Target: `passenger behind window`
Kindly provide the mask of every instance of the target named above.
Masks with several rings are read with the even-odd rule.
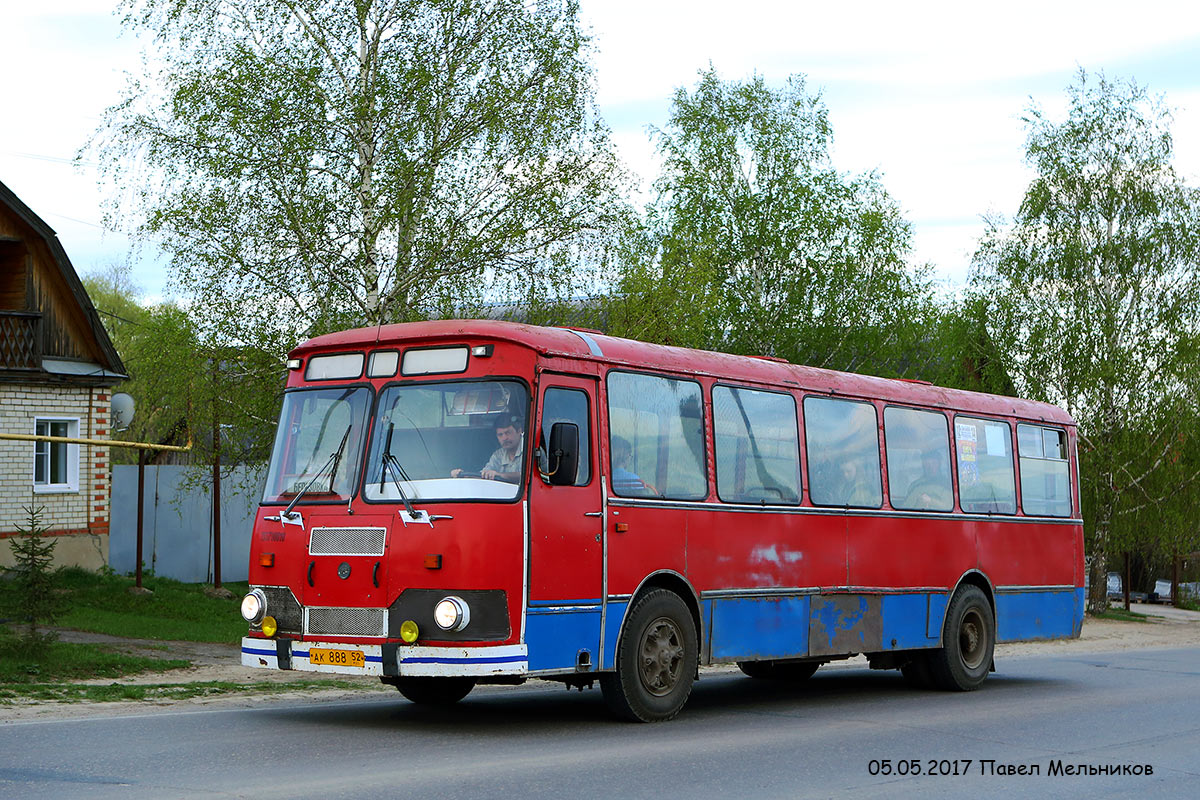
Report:
[[[936,448],[922,452],[922,475],[909,486],[903,508],[917,510],[952,510],[953,502],[950,477],[944,472],[945,455]]]
[[[628,468],[632,460],[632,447],[627,440],[619,436],[612,436],[611,441],[612,473],[612,488],[615,493],[622,496],[657,496],[657,491]]]
[[[878,504],[878,494],[871,486],[866,474],[858,460],[848,459],[841,464],[840,473],[841,486],[837,494],[842,504],[853,506],[872,506]]]

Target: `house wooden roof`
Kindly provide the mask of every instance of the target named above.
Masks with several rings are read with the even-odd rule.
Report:
[[[47,292],[25,291],[26,298],[20,298],[20,286],[30,286],[31,276],[14,288],[10,286],[0,312],[13,317],[35,318],[39,313],[47,330],[42,331],[38,351],[40,363],[25,364],[23,369],[12,369],[13,364],[0,364],[0,371],[8,378],[54,379],[111,384],[125,376],[125,368],[55,231],[0,181],[0,246],[24,247],[35,272],[46,281]],[[11,271],[19,261],[4,268]]]

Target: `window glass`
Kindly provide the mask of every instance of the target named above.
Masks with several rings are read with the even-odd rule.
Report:
[[[613,492],[618,495],[688,500],[703,499],[707,493],[707,485],[702,395],[699,383],[647,375],[612,372],[607,381]]]
[[[805,432],[809,474],[810,498],[815,505],[879,508],[882,504],[882,493],[876,413],[874,407],[867,403],[809,396],[804,401]]]
[[[946,417],[941,413],[894,407],[887,407],[884,412],[884,432],[887,458],[890,502],[894,508],[902,510],[951,511],[954,507],[948,426]]]
[[[34,453],[34,485],[37,490],[77,490],[78,480],[78,445],[59,442],[35,442]],[[79,434],[79,422],[75,419],[35,419],[35,434],[43,436],[69,437],[74,438]]]
[[[588,395],[580,390],[551,387],[546,390],[543,401],[541,438],[539,444],[545,451],[548,445],[553,424],[560,422],[574,423],[578,427],[579,445],[579,455],[576,475],[572,485],[581,486],[587,485],[591,480],[590,463],[590,432]],[[554,464],[547,464],[546,469],[552,468]]]
[[[468,357],[468,351],[466,347],[455,347],[453,348],[417,349],[405,351],[402,362],[401,370],[402,374],[407,376],[440,373],[455,373],[465,371]]]
[[[732,387],[718,386],[713,389],[713,417],[718,495],[723,501],[777,504],[794,504],[799,502],[799,452],[795,400],[788,395]]]
[[[1016,510],[1015,486],[1010,428],[1006,423],[963,417],[955,417],[955,435],[958,465],[960,504],[963,511],[974,513],[992,513],[1013,514]]]
[[[357,378],[362,374],[364,357],[362,353],[346,353],[311,357],[308,361],[305,374],[306,380],[343,380]]]
[[[370,354],[368,362],[368,377],[376,378],[379,377],[390,377],[395,375],[397,368],[399,355],[397,351],[377,351]]]
[[[1068,463],[1066,459],[1066,436],[1064,431],[1037,426],[1019,424],[1017,428],[1020,445],[1020,462],[1022,506],[1027,515],[1068,517],[1071,513],[1071,501]]]
[[[402,494],[413,501],[440,499],[512,500],[518,496],[525,471],[526,447],[525,424],[529,406],[528,393],[523,384],[512,381],[470,381],[389,386],[380,393],[367,463],[363,493],[366,500],[402,502]]]
[[[361,454],[371,393],[364,387],[313,389],[289,392],[285,396],[263,498],[268,503],[290,502],[298,493],[304,492],[301,502],[344,502],[351,497],[361,463]]]

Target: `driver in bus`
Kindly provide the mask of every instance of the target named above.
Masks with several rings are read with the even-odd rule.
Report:
[[[493,454],[480,471],[479,476],[487,480],[499,480],[511,483],[520,483],[523,461],[523,422],[519,416],[511,415],[503,415],[495,422],[495,433],[500,446]],[[464,469],[456,468],[450,472],[451,477],[457,478],[464,476]]]

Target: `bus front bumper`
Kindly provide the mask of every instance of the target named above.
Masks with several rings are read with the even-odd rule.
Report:
[[[246,667],[356,675],[381,676],[476,677],[502,675],[521,676],[528,672],[527,648],[525,644],[476,647],[436,647],[388,643],[363,645],[244,637],[241,646],[241,664]]]

